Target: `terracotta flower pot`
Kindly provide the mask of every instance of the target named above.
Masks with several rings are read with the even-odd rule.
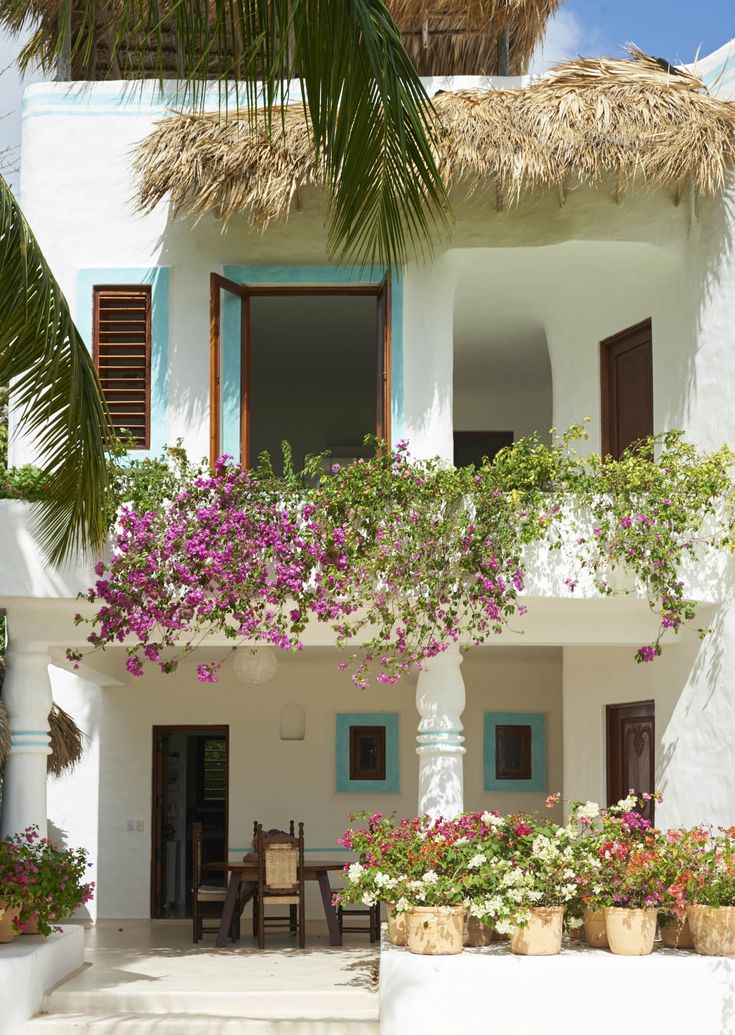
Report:
[[[735,956],[735,907],[713,907],[702,905],[693,905],[688,907],[687,914],[693,938],[694,948],[698,954],[716,956]]]
[[[607,935],[604,910],[585,910],[584,915],[584,929],[586,939],[591,948],[602,949],[610,948]]]
[[[650,955],[654,947],[657,922],[657,909],[608,907],[604,910],[606,930],[610,949],[614,954],[628,956]]]
[[[694,943],[691,929],[688,918],[672,918],[671,922],[660,928],[661,938],[663,945],[670,948],[690,949],[694,948]]]
[[[387,930],[389,943],[400,946],[405,946],[407,941],[407,932],[406,911],[397,912],[394,903],[385,902],[388,926]]]
[[[480,947],[492,944],[496,939],[496,935],[494,929],[488,925],[484,924],[475,917],[466,914],[464,924],[463,941],[465,946],[470,947]]]
[[[464,906],[438,906],[436,907],[414,907],[407,911],[407,946],[409,951],[416,954],[431,955],[448,955],[461,953],[463,948]]]
[[[12,921],[16,911],[15,909],[3,900],[0,903],[0,944],[12,942],[17,935],[15,928]]]
[[[535,907],[530,909],[531,918],[526,926],[516,928],[510,936],[510,945],[512,953],[522,955],[543,956],[559,954],[561,948],[564,912],[564,907],[560,906],[553,907]]]

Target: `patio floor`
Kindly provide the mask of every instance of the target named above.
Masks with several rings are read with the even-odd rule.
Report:
[[[361,935],[346,935],[343,948],[330,947],[325,927],[316,923],[307,931],[307,948],[295,949],[287,935],[272,935],[262,952],[251,937],[244,936],[238,944],[218,951],[210,934],[198,946],[191,942],[191,921],[103,921],[88,929],[84,969],[50,992],[44,1000],[44,1013],[27,1024],[28,1035],[62,1035],[81,1032],[167,1035],[185,1031],[191,1035],[231,1032],[262,1035],[378,1035],[378,1006],[377,983],[379,950]]]

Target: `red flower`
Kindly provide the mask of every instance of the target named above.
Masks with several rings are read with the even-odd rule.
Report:
[[[528,835],[532,833],[532,828],[523,822],[519,822],[516,826],[514,831],[517,837]]]

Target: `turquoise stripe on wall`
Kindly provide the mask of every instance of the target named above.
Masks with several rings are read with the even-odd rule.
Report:
[[[268,285],[316,285],[379,284],[384,279],[385,271],[380,267],[334,266],[284,266],[228,265],[223,268],[223,276],[239,284]],[[225,293],[222,312],[223,328],[222,383],[223,387],[221,440],[223,452],[239,459],[240,369],[240,307],[237,299]],[[394,445],[404,437],[403,376],[403,281],[400,271],[394,271],[392,280],[391,331],[391,436]]]
[[[78,270],[77,281],[76,324],[88,348],[92,351],[93,287],[104,285],[152,285],[151,332],[152,340],[151,355],[151,389],[150,448],[146,450],[136,450],[129,455],[136,458],[153,457],[160,454],[166,444],[168,399],[169,292],[169,268],[165,267],[131,268],[87,268]]]

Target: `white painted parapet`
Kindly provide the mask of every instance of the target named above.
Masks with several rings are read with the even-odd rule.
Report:
[[[444,652],[429,660],[419,675],[416,694],[416,703],[421,719],[418,726],[417,745],[416,751],[419,756],[419,783],[418,814],[452,818],[464,810],[463,781],[463,756],[465,752],[461,715],[465,706],[465,687],[460,668],[463,659],[458,644],[451,644]]]
[[[0,1032],[4,1035],[25,1035],[27,1022],[42,1009],[43,994],[83,966],[85,933],[81,926],[68,925],[46,938],[39,936],[25,936],[17,938],[12,943],[0,945]]]
[[[13,642],[12,631],[6,658],[6,668],[2,698],[8,716],[11,738],[10,753],[5,763],[0,830],[2,836],[20,832],[30,825],[37,825],[42,837],[47,837],[47,757],[51,753],[48,716],[52,706],[52,695],[48,669],[50,660],[47,653],[33,645],[26,648]]]
[[[664,1032],[668,1035],[732,1035],[735,994],[735,959],[700,956],[693,952],[658,948],[648,957],[626,957],[580,946],[565,947],[557,957],[513,956],[506,942],[452,956],[420,956],[389,944],[384,936],[381,948],[379,996],[380,1035],[451,1035],[474,1032],[511,1032],[515,1035],[566,1035],[572,1026],[583,1035],[619,1035],[622,1026],[620,1010],[610,1007],[610,988],[625,989],[626,1008],[635,1020],[630,1029],[636,1032]],[[573,988],[573,1002],[564,1007],[564,993]]]

